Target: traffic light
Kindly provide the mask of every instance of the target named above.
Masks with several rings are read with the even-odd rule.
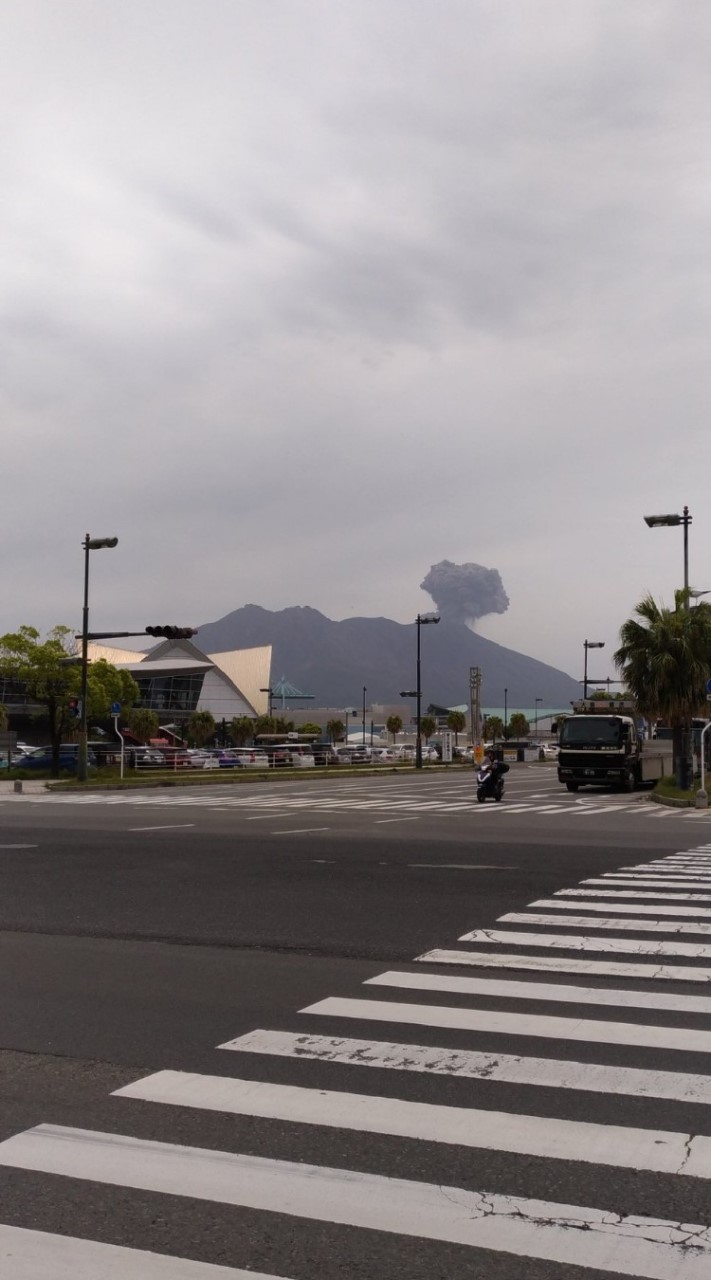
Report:
[[[163,626],[147,626],[144,632],[148,635],[156,637],[162,637],[170,639],[181,639],[191,637],[197,633],[197,629],[188,627],[180,627],[173,625],[167,625]]]
[[[81,700],[77,697],[69,697],[67,704],[68,715],[73,718],[79,718],[81,713]]]

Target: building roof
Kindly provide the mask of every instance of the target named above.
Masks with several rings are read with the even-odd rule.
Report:
[[[266,714],[268,707],[268,694],[272,649],[271,645],[204,655],[190,640],[164,641],[147,652],[126,649],[89,642],[89,660],[94,661],[105,660],[113,665],[136,671],[145,666],[150,666],[152,671],[200,671],[216,667],[242,695],[258,714]]]

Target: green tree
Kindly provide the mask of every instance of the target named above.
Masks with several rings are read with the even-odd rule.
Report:
[[[492,741],[495,742],[503,737],[504,733],[504,723],[500,716],[489,716],[485,722],[485,732],[488,737],[490,735]]]
[[[447,726],[449,730],[455,734],[455,744],[458,744],[458,733],[464,731],[466,724],[466,717],[463,712],[454,710],[449,712],[447,719]]]
[[[386,727],[388,732],[392,736],[393,742],[396,740],[398,734],[402,731],[403,725],[403,721],[401,716],[397,714],[389,716],[386,722]]]
[[[276,725],[276,721],[274,717],[267,715],[261,715],[256,718],[254,725],[254,731],[255,735],[270,734],[277,732]]]
[[[328,720],[326,729],[332,743],[342,740],[345,735],[345,728],[344,724],[339,718]]]
[[[62,737],[77,727],[76,718],[70,715],[70,700],[75,700],[80,693],[81,669],[74,652],[73,634],[69,628],[56,625],[42,641],[39,631],[29,626],[22,626],[16,633],[8,633],[0,637],[0,677],[16,680],[24,687],[28,702],[41,706],[47,717],[52,756],[52,776],[59,774],[59,756]],[[87,685],[87,717],[107,718],[113,701],[128,705],[138,697],[138,686],[128,673],[119,671],[109,663],[100,661],[89,665]]]
[[[112,703],[119,703],[123,711],[130,709],[140,696],[139,687],[129,672],[117,668],[103,659],[89,663],[87,685],[87,719],[107,719]]]
[[[507,737],[513,738],[515,740],[523,739],[528,737],[530,730],[529,722],[525,715],[521,712],[517,712],[512,714],[509,720],[508,731]]]
[[[188,738],[200,747],[215,737],[216,725],[213,714],[208,710],[194,710],[189,717],[187,727]]]
[[[159,728],[159,719],[157,714],[150,709],[137,707],[128,711],[124,718],[129,729],[141,742],[146,743],[152,738],[157,736]]]
[[[300,727],[299,732],[303,734],[317,734],[320,738],[322,731],[322,727],[312,722],[308,722]]]
[[[232,742],[237,746],[243,746],[252,740],[255,732],[255,721],[250,717],[245,715],[238,717],[234,717],[231,722],[229,731]]]
[[[674,610],[658,605],[651,595],[645,596],[635,607],[634,616],[626,621],[620,629],[620,646],[613,656],[627,687],[642,715],[652,720],[660,719],[672,726],[675,766],[678,786],[688,790],[692,781],[690,770],[690,734],[692,717],[705,706],[706,683],[711,665],[711,605],[704,602],[690,609],[688,593],[676,591]]]
[[[427,743],[437,729],[437,723],[435,718],[431,716],[423,716],[420,723],[421,732]]]

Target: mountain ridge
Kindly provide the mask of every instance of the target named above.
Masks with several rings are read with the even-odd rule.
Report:
[[[207,653],[272,644],[271,684],[275,684],[282,675],[305,694],[313,694],[315,706],[359,705],[364,685],[369,703],[397,703],[402,689],[416,687],[416,636],[414,623],[399,623],[383,617],[354,617],[335,622],[311,606],[293,606],[274,612],[249,603],[199,628],[199,647]],[[507,689],[509,710],[534,706],[537,698],[544,707],[566,707],[580,692],[578,683],[567,674],[547,664],[479,636],[462,623],[442,618],[438,626],[425,626],[421,632],[422,702],[448,706],[469,702],[469,667],[478,666],[482,669],[482,705],[501,706]]]

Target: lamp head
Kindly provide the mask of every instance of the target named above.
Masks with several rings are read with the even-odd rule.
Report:
[[[659,527],[676,526],[680,525],[683,521],[684,517],[677,513],[669,514],[644,516],[645,523],[651,528]]]
[[[605,647],[605,642],[592,642],[585,639],[584,645],[587,649],[594,648],[600,648]]]
[[[108,537],[106,538],[87,538],[84,546],[90,550],[106,548],[113,548],[117,546],[118,542],[118,537]]]
[[[418,614],[416,621],[418,625],[436,624],[440,622],[440,615],[433,613],[428,614]]]

